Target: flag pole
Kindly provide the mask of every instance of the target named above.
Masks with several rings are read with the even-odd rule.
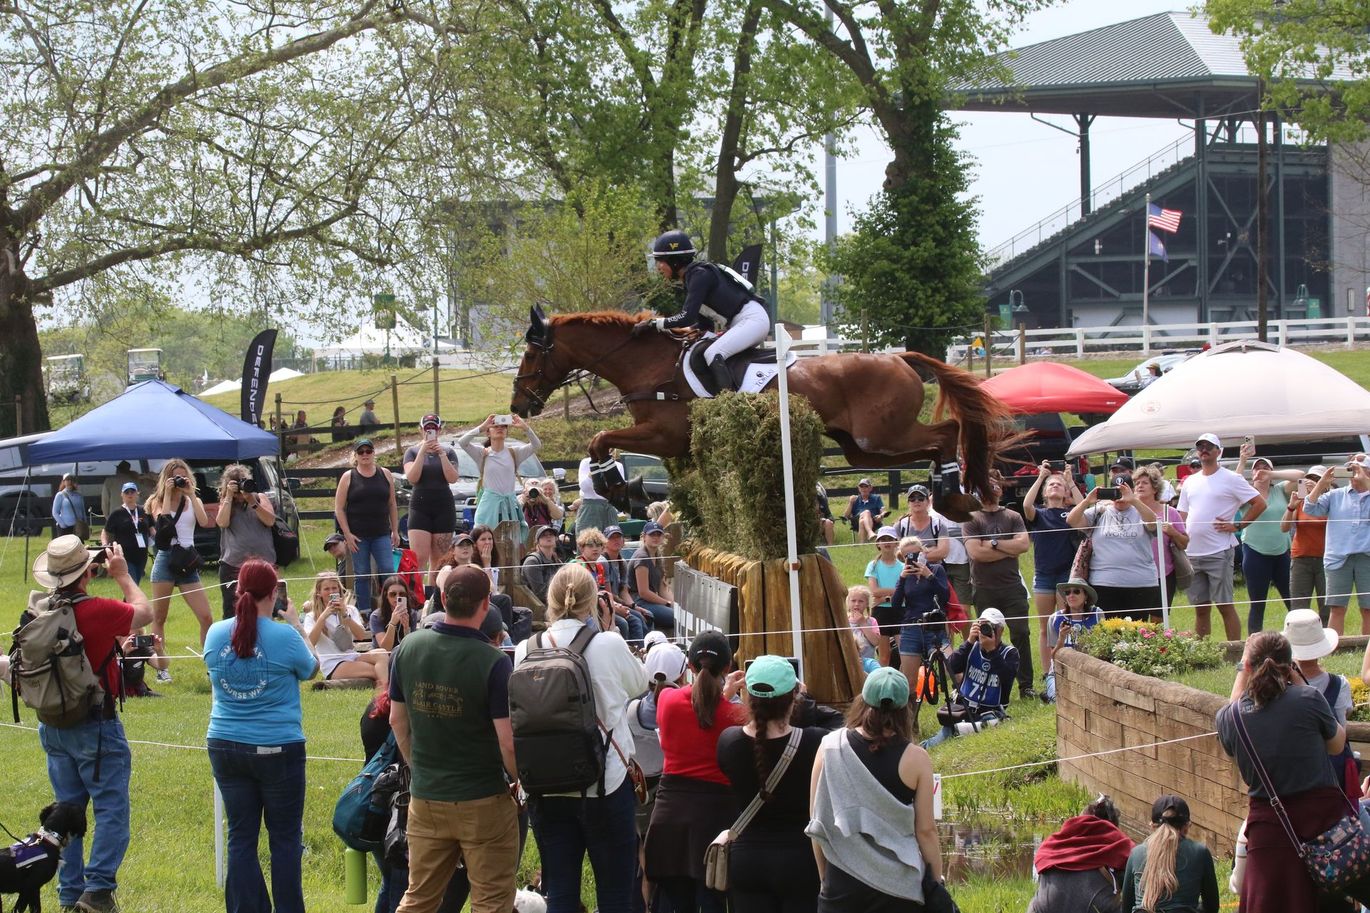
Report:
[[[1146,331],[1149,321],[1149,265],[1151,244],[1150,243],[1150,218],[1151,196],[1148,192],[1145,197],[1144,216],[1144,274],[1142,312],[1142,330],[1144,354],[1149,355],[1149,348],[1146,344],[1148,339]]]

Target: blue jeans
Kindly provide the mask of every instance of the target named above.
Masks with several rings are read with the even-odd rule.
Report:
[[[1243,544],[1242,549],[1242,568],[1250,601],[1248,612],[1248,633],[1262,631],[1269,590],[1272,584],[1285,603],[1286,611],[1290,606],[1290,573],[1291,559],[1289,550],[1278,556],[1265,555]]]
[[[123,860],[130,842],[130,812],[129,789],[131,770],[131,755],[121,721],[117,718],[104,721],[92,721],[68,728],[50,727],[39,723],[39,739],[47,757],[48,773],[55,800],[84,807],[93,805],[91,849],[89,865],[83,863],[83,840],[74,838],[61,855],[58,895],[61,906],[73,906],[85,891],[117,890],[117,871]]]
[[[616,617],[615,621],[624,637],[631,645],[641,645],[646,632],[646,623],[642,616],[635,612],[630,610],[625,617]],[[623,631],[625,624],[627,631]]]
[[[580,890],[583,861],[588,850],[595,881],[598,913],[631,913],[637,860],[637,836],[635,820],[635,796],[630,779],[626,778],[619,788],[604,798],[544,797],[537,800],[532,815],[532,824],[541,858],[548,913],[575,913],[580,907]]]
[[[225,897],[227,913],[291,913],[305,913],[300,869],[303,849],[302,822],[305,798],[305,742],[299,742],[263,749],[256,745],[216,739],[207,739],[208,751],[214,778],[223,797],[228,821],[227,862]],[[263,819],[267,828],[271,867],[271,897],[267,892],[258,856],[258,840]]]
[[[650,603],[639,599],[635,601],[635,605],[648,613],[652,619],[653,629],[662,631],[668,634],[673,633],[675,625],[673,606],[664,604]]]
[[[364,617],[368,616],[373,607],[371,599],[371,584],[372,566],[377,581],[376,588],[378,592],[381,581],[395,572],[394,555],[391,537],[387,534],[372,538],[359,538],[358,551],[352,554],[352,565],[355,578],[356,605]]]

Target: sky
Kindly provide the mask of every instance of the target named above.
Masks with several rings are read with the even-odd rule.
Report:
[[[968,113],[955,116],[962,125],[959,147],[974,163],[971,192],[980,199],[979,235],[983,246],[988,250],[1079,198],[1078,141],[1073,137],[1032,120],[1026,113]],[[1092,182],[1097,186],[1189,133],[1191,129],[1173,120],[1098,118],[1091,127]],[[1124,5],[1112,0],[1072,0],[1032,15],[1010,45],[1015,48],[1161,12],[1185,10],[1187,5],[1176,0],[1132,0]],[[851,230],[853,206],[859,212],[879,189],[891,154],[875,131],[865,132],[853,157],[837,161],[838,234]],[[808,210],[821,238],[825,207],[820,198]],[[1047,116],[1048,120],[1075,131],[1074,120],[1064,116]]]

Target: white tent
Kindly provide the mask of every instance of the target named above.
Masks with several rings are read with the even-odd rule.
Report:
[[[1201,433],[1211,432],[1226,440],[1250,434],[1258,441],[1279,442],[1350,436],[1370,432],[1370,392],[1329,366],[1299,352],[1255,341],[1239,341],[1218,346],[1183,363],[1140,391],[1107,421],[1084,432],[1070,447],[1070,456],[1126,449],[1188,449]]]
[[[388,331],[371,327],[365,327],[349,337],[335,344],[316,348],[313,353],[320,358],[342,358],[361,355],[384,355],[388,353],[393,356],[431,351],[433,346],[433,339],[431,333],[411,327],[399,321],[395,329]],[[439,351],[454,350],[456,346],[439,340]]]
[[[197,396],[201,397],[212,396],[239,390],[241,386],[241,379],[223,381],[199,392]],[[269,384],[276,384],[302,376],[302,372],[287,367],[283,367],[272,372],[269,376]]]

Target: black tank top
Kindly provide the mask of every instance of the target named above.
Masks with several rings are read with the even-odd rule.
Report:
[[[391,487],[382,470],[378,467],[370,479],[355,469],[350,471],[349,489],[345,509],[350,531],[360,538],[374,538],[389,534],[390,528],[390,515],[389,504]]]
[[[903,782],[898,771],[899,763],[909,742],[897,736],[892,738],[878,751],[872,751],[871,743],[855,729],[847,729],[849,743],[861,761],[883,786],[901,803],[912,805],[916,793]]]

